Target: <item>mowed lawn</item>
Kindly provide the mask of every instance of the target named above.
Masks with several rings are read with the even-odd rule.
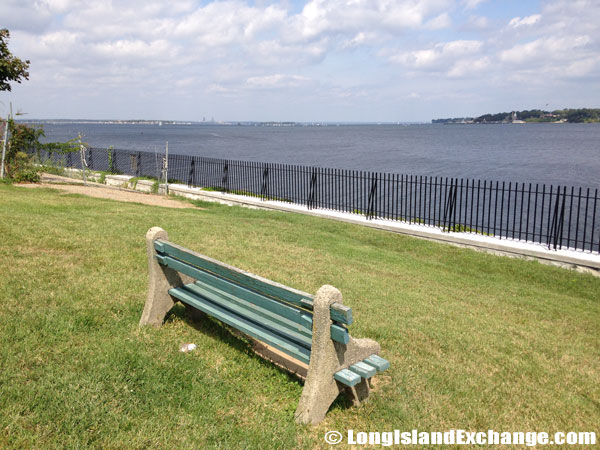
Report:
[[[0,184],[0,447],[25,448],[326,448],[323,436],[327,430],[383,431],[400,430],[444,431],[455,428],[476,431],[600,431],[600,278],[529,261],[505,258],[323,219],[202,203],[203,210],[161,208],[62,194],[52,189],[31,189]],[[286,285],[314,293],[324,283],[340,288],[355,317],[351,335],[376,339],[393,367],[375,378],[375,387],[369,402],[355,409],[339,398],[319,427],[295,425],[293,417],[303,386],[298,380],[252,354],[248,344],[214,321],[190,322],[178,305],[161,329],[137,329],[148,284],[144,236],[151,226],[162,226],[174,242]],[[193,353],[179,353],[179,345],[190,342],[199,346]]]

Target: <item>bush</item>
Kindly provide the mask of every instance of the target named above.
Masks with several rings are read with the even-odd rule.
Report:
[[[77,151],[79,147],[77,142],[74,140],[63,142],[41,143],[39,139],[45,135],[42,127],[32,127],[25,124],[17,123],[10,118],[8,122],[9,138],[7,144],[5,162],[5,174],[7,178],[15,182],[39,182],[40,178],[38,172],[39,168],[35,169],[35,164],[41,164],[44,169],[59,174],[63,172],[63,165],[55,162],[50,158],[46,161],[41,161],[40,149],[45,149],[51,153],[56,152],[63,155]]]
[[[28,182],[37,183],[40,179],[38,172],[33,164],[32,158],[24,152],[20,151],[15,153],[12,159],[10,178],[16,183]]]
[[[38,172],[32,167],[28,167],[20,170],[13,174],[12,181],[16,183],[38,183],[40,180],[40,176]]]

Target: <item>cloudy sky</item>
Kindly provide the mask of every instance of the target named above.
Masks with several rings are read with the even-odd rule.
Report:
[[[600,107],[600,0],[355,0],[205,1],[183,0],[0,0],[0,26],[11,30],[10,48],[14,55],[31,61],[30,80],[14,87],[12,93],[0,93],[0,116],[7,113],[9,101],[33,118],[145,119],[216,120],[375,121],[428,121],[433,118],[479,115],[483,113],[538,108]]]

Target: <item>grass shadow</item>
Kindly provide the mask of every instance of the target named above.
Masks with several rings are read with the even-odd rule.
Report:
[[[288,382],[304,386],[304,381],[294,374],[280,366],[262,357],[253,350],[252,346],[251,339],[242,334],[234,328],[229,326],[210,316],[192,307],[189,307],[178,302],[169,312],[166,317],[165,322],[169,322],[178,319],[182,321],[196,330],[214,338],[219,338],[235,349],[258,362],[261,366],[270,368],[285,376]],[[339,395],[331,406],[330,410],[338,409],[341,410],[350,409],[353,405],[346,395]]]

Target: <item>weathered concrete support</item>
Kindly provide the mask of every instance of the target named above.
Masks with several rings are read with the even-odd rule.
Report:
[[[354,406],[358,406],[359,404],[367,399],[370,393],[370,389],[369,380],[363,378],[360,383],[353,387],[346,387],[346,393],[347,397],[351,400]]]
[[[159,227],[153,227],[146,233],[146,240],[149,274],[149,283],[148,294],[144,309],[138,326],[151,325],[157,327],[161,326],[168,311],[174,306],[175,302],[172,297],[168,294],[168,290],[173,287],[178,287],[184,284],[179,274],[175,271],[159,264],[156,258],[156,253],[154,245],[154,241],[158,239],[164,240],[168,240],[168,236],[166,231]]]
[[[305,383],[300,401],[295,414],[296,422],[307,424],[317,424],[324,418],[330,406],[340,393],[346,391],[346,387],[334,380],[334,376],[336,372],[364,359],[373,354],[379,354],[380,348],[378,343],[370,339],[355,339],[350,336],[350,341],[346,345],[333,341],[330,334],[330,327],[332,323],[330,315],[330,305],[335,302],[342,303],[342,295],[334,286],[324,285],[318,291],[314,299],[313,308],[313,330],[311,354],[307,378]],[[354,403],[358,404],[368,398],[369,392],[368,380],[363,380],[348,392]]]

